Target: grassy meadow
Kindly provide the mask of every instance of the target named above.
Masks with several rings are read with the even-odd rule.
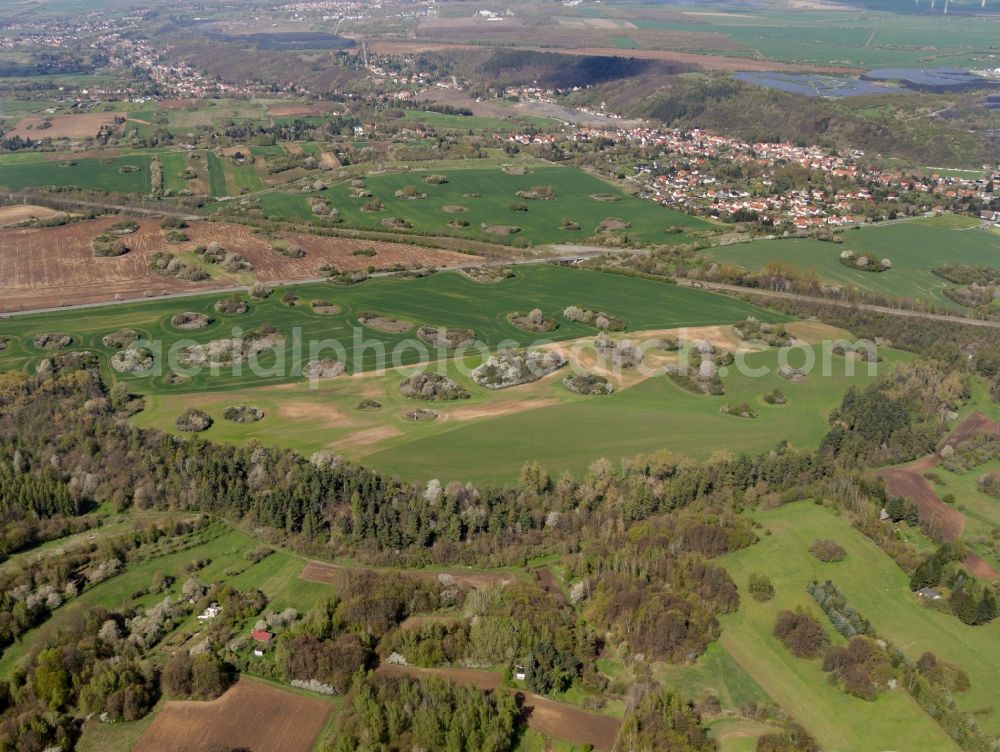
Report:
[[[977,228],[978,221],[971,218],[946,216],[938,218],[915,220],[864,228],[843,233],[844,242],[838,244],[808,239],[766,240],[714,249],[709,252],[714,259],[751,270],[760,270],[770,262],[790,263],[804,270],[814,269],[821,278],[835,284],[848,285],[883,296],[919,299],[956,308],[961,307],[941,292],[954,285],[933,274],[931,269],[948,264],[961,264],[1000,267],[1000,236]],[[893,267],[885,272],[865,272],[842,265],[838,257],[846,249],[859,254],[870,253],[879,258],[890,258]]]
[[[1000,650],[1000,623],[977,627],[964,626],[954,617],[922,603],[909,589],[907,575],[885,554],[834,511],[810,502],[796,502],[771,511],[753,513],[765,533],[757,545],[723,557],[720,561],[729,571],[743,594],[738,612],[720,618],[724,630],[720,643],[775,701],[814,734],[824,749],[845,750],[865,749],[938,750],[957,749],[943,731],[902,691],[886,691],[873,702],[857,699],[828,684],[818,660],[797,659],[771,634],[777,611],[801,606],[812,612],[825,626],[835,645],[844,642],[804,588],[810,581],[832,579],[855,608],[872,623],[878,635],[893,642],[915,661],[925,650],[968,671],[972,689],[956,696],[960,707],[975,714],[980,728],[995,735],[1000,729],[1000,700],[995,691],[995,667],[983,657],[997,655]],[[775,598],[762,604],[746,594],[747,577],[754,571],[767,572],[775,585]],[[824,564],[810,554],[808,548],[818,538],[832,538],[848,551],[842,562]]]

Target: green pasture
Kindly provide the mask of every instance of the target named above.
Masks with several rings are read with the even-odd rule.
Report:
[[[650,243],[682,242],[690,239],[686,233],[667,234],[666,229],[679,226],[689,230],[704,230],[711,226],[705,221],[623,193],[620,189],[578,169],[551,165],[532,167],[528,175],[509,175],[499,168],[480,167],[461,169],[434,164],[418,171],[372,175],[366,179],[367,189],[384,204],[384,212],[367,212],[362,209],[372,199],[354,197],[349,183],[336,184],[319,194],[289,194],[278,191],[260,195],[260,205],[266,216],[282,219],[309,220],[313,217],[308,201],[309,197],[319,195],[330,201],[339,212],[346,226],[384,230],[383,219],[397,217],[408,220],[414,233],[431,234],[445,232],[482,240],[524,241],[533,244],[581,242],[595,234],[600,223],[609,218],[621,219],[631,226],[619,231]],[[514,195],[519,191],[529,191],[536,186],[552,186],[558,196],[553,200],[525,200]],[[512,235],[495,235],[481,228],[485,225],[520,226],[521,231]],[[408,186],[415,186],[427,198],[411,200],[396,197],[394,193]],[[449,182],[439,185],[426,184],[422,178],[431,174],[445,174]],[[561,230],[563,218],[581,225],[578,231]],[[605,202],[593,200],[594,195],[611,195],[619,200]],[[468,222],[468,227],[451,227],[448,223],[457,220]],[[526,204],[527,211],[512,211],[511,204]],[[224,202],[208,207],[207,211],[216,211],[228,205]],[[446,207],[462,207],[460,212],[445,211]],[[259,146],[251,149],[257,155]]]
[[[57,161],[0,162],[0,186],[16,191],[39,186],[68,186],[109,191],[119,193],[148,193],[150,189],[149,156],[134,154],[128,156],[77,159],[69,155]],[[138,167],[138,171],[123,173],[119,169],[127,165]]]
[[[1000,622],[972,628],[920,601],[908,588],[908,577],[893,561],[838,513],[810,502],[799,502],[752,515],[764,528],[759,544],[721,558],[742,592],[739,611],[721,618],[723,628],[722,645],[771,697],[816,736],[824,750],[876,749],[923,750],[934,752],[956,748],[947,736],[903,690],[886,691],[874,702],[854,698],[828,684],[817,660],[796,659],[771,634],[777,611],[802,606],[812,611],[825,625],[835,642],[842,642],[804,588],[810,581],[832,579],[880,636],[894,643],[915,661],[925,650],[962,667],[970,674],[971,690],[956,696],[961,708],[977,714],[977,724],[991,734],[1000,731],[994,664],[988,657],[1000,654]],[[848,551],[845,561],[823,564],[807,551],[812,542],[818,538],[832,538]],[[754,571],[766,572],[775,584],[775,599],[761,604],[746,593],[747,577]]]
[[[793,264],[803,270],[815,270],[823,279],[836,284],[853,286],[882,296],[918,299],[958,308],[942,291],[951,284],[932,273],[931,269],[947,264],[964,264],[1000,267],[1000,236],[969,226],[967,218],[947,217],[924,219],[868,227],[843,233],[844,242],[838,244],[808,239],[765,240],[714,249],[709,252],[713,259],[752,270],[762,269],[769,261]],[[858,254],[868,253],[891,260],[892,268],[884,272],[866,272],[844,266],[839,260],[840,252],[850,250]]]

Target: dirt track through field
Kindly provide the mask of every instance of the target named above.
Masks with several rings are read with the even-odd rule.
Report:
[[[940,450],[904,466],[885,469],[879,472],[885,481],[887,494],[896,497],[902,497],[916,504],[921,523],[937,531],[943,541],[952,542],[960,539],[965,527],[965,516],[954,507],[941,500],[923,474],[937,465],[940,460]],[[954,447],[977,433],[1000,433],[1000,425],[982,413],[974,413],[953,431],[942,445]],[[965,565],[972,573],[981,578],[996,579],[1000,574],[978,554],[970,550],[965,557]]]
[[[206,702],[190,701],[171,701],[166,703],[131,752],[216,752],[223,749],[246,749],[255,752],[310,752],[334,707],[331,703],[318,698],[295,694],[261,682],[242,679],[216,700]]]
[[[620,719],[584,711],[531,693],[507,689],[518,697],[528,727],[550,737],[579,745],[591,744],[596,750],[611,750],[614,746],[621,724]],[[395,665],[382,665],[376,670],[386,676],[407,676],[419,678],[434,676],[475,687],[484,691],[496,691],[502,688],[502,678],[498,672],[464,669],[428,669]]]

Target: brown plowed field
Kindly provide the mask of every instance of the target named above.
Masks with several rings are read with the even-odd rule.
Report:
[[[39,139],[44,138],[63,138],[80,139],[96,136],[101,127],[114,123],[115,118],[119,116],[124,117],[125,113],[108,113],[102,112],[71,115],[53,116],[47,118],[38,116],[27,117],[18,122],[17,127],[10,132],[7,137],[19,136],[23,138]],[[38,128],[47,120],[51,125],[47,128]]]
[[[0,313],[145,297],[239,285],[249,281],[249,276],[236,277],[213,267],[211,279],[197,284],[151,272],[148,256],[163,249],[177,254],[192,251],[196,245],[218,241],[228,250],[242,254],[253,266],[255,279],[265,282],[291,281],[324,276],[321,267],[329,263],[342,270],[364,270],[371,264],[381,268],[400,264],[406,267],[425,265],[441,266],[475,262],[475,257],[460,253],[389,242],[375,242],[290,233],[287,239],[304,247],[307,256],[299,259],[286,258],[242,225],[210,222],[192,222],[187,232],[191,240],[185,243],[165,244],[158,220],[138,219],[140,230],[123,238],[131,252],[116,258],[94,258],[91,247],[92,238],[121,217],[108,217],[52,228],[13,228],[0,230],[0,277],[3,281],[3,295],[0,305]],[[371,247],[378,252],[374,257],[352,255],[352,251]]]
[[[878,473],[885,479],[887,493],[892,496],[905,498],[916,504],[921,522],[937,530],[943,541],[952,542],[958,539],[964,530],[965,518],[960,511],[940,499],[929,482],[923,477],[923,473],[935,467],[941,458],[937,452],[904,466],[882,470]],[[1000,433],[1000,425],[982,413],[975,413],[969,417],[951,433],[942,446],[954,446],[979,433]],[[1000,574],[977,553],[970,551],[966,555],[965,564],[975,576],[990,579],[997,578]]]
[[[446,574],[453,578],[456,584],[465,585],[474,589],[481,589],[513,579],[513,575],[503,572],[491,572],[452,570],[444,572],[434,572],[419,570],[405,570],[402,575],[437,581],[440,574]],[[338,586],[344,583],[344,578],[351,572],[378,572],[379,570],[354,567],[343,567],[333,564],[314,561],[307,563],[300,575],[302,579]]]
[[[529,727],[547,736],[579,745],[591,744],[596,750],[611,750],[614,746],[622,721],[614,717],[591,713],[527,692],[516,692]],[[428,669],[395,665],[382,665],[376,671],[389,676],[409,676],[418,678],[435,676],[451,681],[476,687],[484,691],[495,691],[501,687],[502,679],[498,672],[467,669]]]
[[[310,752],[333,709],[332,704],[321,699],[294,694],[260,682],[241,679],[221,697],[209,702],[187,701],[171,701],[166,703],[131,752],[214,752],[225,749],[247,749],[256,752]]]
[[[538,582],[544,590],[552,596],[555,600],[561,604],[567,603],[567,599],[554,575],[547,567],[535,570],[535,576]]]

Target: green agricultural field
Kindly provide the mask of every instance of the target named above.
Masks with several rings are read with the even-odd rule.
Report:
[[[232,335],[234,325],[247,331],[267,321],[291,338],[297,328],[302,341],[336,340],[346,349],[347,370],[370,371],[377,363],[376,343],[389,348],[412,338],[412,333],[389,334],[358,325],[357,313],[370,310],[399,317],[417,324],[472,328],[482,342],[493,348],[505,341],[523,345],[539,339],[507,323],[506,314],[538,307],[557,317],[567,305],[584,305],[619,316],[634,330],[733,323],[753,314],[764,320],[782,321],[788,318],[721,295],[640,279],[547,265],[518,268],[515,278],[496,284],[479,284],[458,273],[443,273],[420,279],[393,277],[378,278],[350,287],[314,283],[293,288],[305,304],[295,308],[285,305],[278,290],[265,301],[253,302],[248,315],[226,316],[215,313],[213,305],[226,295],[216,294],[19,317],[0,322],[0,336],[11,336],[12,344],[0,356],[0,370],[23,368],[45,356],[30,342],[36,334],[59,331],[75,335],[74,349],[86,348],[106,356],[113,352],[102,344],[101,337],[126,325],[163,344],[165,354],[178,340],[205,342]],[[159,377],[130,380],[143,391],[197,392],[285,382],[295,377],[279,373],[265,378],[246,373],[214,376],[203,374],[178,387],[167,387]],[[214,323],[203,329],[182,331],[170,325],[170,317],[184,311],[203,312],[215,317]],[[563,320],[550,339],[567,340],[595,333],[593,328]],[[333,316],[313,313],[308,301],[332,299],[343,311]],[[418,362],[422,354],[411,348],[400,355],[402,365]],[[274,366],[274,360],[260,359],[263,367]]]
[[[593,460],[605,456],[615,464],[621,459],[665,449],[690,458],[704,460],[721,450],[754,454],[772,449],[780,438],[800,447],[815,447],[828,429],[827,416],[851,384],[863,385],[871,380],[860,368],[852,378],[841,372],[793,383],[776,375],[777,355],[772,351],[747,356],[747,364],[755,368],[767,365],[771,374],[756,379],[733,373],[724,378],[727,394],[721,397],[696,396],[683,391],[665,378],[652,378],[608,398],[568,397],[558,380],[547,383],[545,395],[555,402],[532,409],[464,423],[434,423],[388,441],[389,447],[363,456],[363,463],[415,480],[425,480],[429,472],[448,480],[457,479],[481,482],[510,482],[526,460],[536,460],[554,477],[564,470],[580,477]],[[757,419],[745,419],[719,414],[722,403],[749,401],[760,412]],[[763,403],[762,395],[778,387],[788,398],[788,404],[774,407]],[[883,350],[886,360],[880,367],[890,367],[896,355]]]
[[[682,227],[692,231],[710,228],[708,222],[623,193],[620,189],[578,169],[548,165],[531,167],[529,175],[509,175],[500,168],[464,168],[432,164],[417,171],[371,175],[366,179],[367,189],[384,204],[384,211],[372,212],[363,210],[372,199],[354,197],[349,183],[336,184],[321,193],[340,213],[346,226],[382,230],[384,219],[398,217],[412,224],[412,232],[422,234],[449,233],[484,240],[540,244],[560,242],[581,242],[595,234],[604,219],[621,219],[627,227],[618,231],[650,243],[684,242],[690,239],[688,233],[668,234],[667,228]],[[260,203],[265,215],[283,219],[308,220],[313,217],[306,195],[273,192],[261,195]],[[536,186],[553,186],[557,197],[553,200],[533,200],[516,197],[518,191],[529,191]],[[427,198],[408,200],[394,194],[410,185]],[[521,231],[510,235],[491,232],[483,227],[517,226]],[[445,174],[449,182],[433,185],[424,182],[424,176]],[[578,224],[579,230],[561,230],[564,218]],[[228,205],[224,202],[206,209],[216,212]],[[592,196],[609,196],[616,200],[597,201]],[[524,204],[526,211],[511,210],[514,204]],[[465,228],[448,223],[467,222]],[[258,146],[251,150],[258,155]]]
[[[803,270],[813,269],[824,279],[836,284],[851,285],[878,295],[918,299],[958,308],[942,291],[951,284],[933,274],[931,269],[947,264],[964,264],[1000,267],[1000,236],[969,226],[965,218],[946,217],[922,219],[864,228],[844,233],[842,245],[809,239],[765,240],[710,250],[713,259],[753,270],[761,269],[769,262],[791,263]],[[838,258],[845,249],[859,254],[868,253],[891,260],[893,268],[884,272],[864,272],[844,266]]]
[[[885,692],[874,702],[859,700],[828,684],[817,660],[796,659],[771,635],[776,612],[801,606],[811,610],[824,624],[835,642],[842,642],[804,588],[812,580],[833,580],[863,617],[870,620],[877,633],[902,648],[914,661],[926,650],[967,670],[972,689],[956,696],[961,708],[975,713],[978,725],[990,734],[1000,731],[1000,698],[996,695],[995,666],[985,657],[1000,654],[1000,623],[971,627],[919,601],[908,588],[908,576],[886,555],[839,514],[807,501],[752,515],[768,532],[753,546],[721,558],[743,595],[738,612],[721,618],[723,628],[722,645],[768,694],[817,737],[824,749],[895,749],[941,751],[955,748],[943,731],[902,691]],[[775,586],[775,599],[761,604],[746,594],[746,578],[753,571],[767,572]],[[848,551],[845,561],[823,564],[808,552],[809,545],[818,538],[832,538]]]
[[[228,192],[226,171],[222,160],[216,156],[213,151],[204,152],[203,156],[206,161],[208,176],[210,194],[213,196],[225,196]]]
[[[183,190],[189,189],[189,181],[181,176],[188,166],[188,155],[183,152],[170,152],[162,154],[159,158],[161,162],[163,175],[163,187],[165,191],[173,191],[175,194]]]
[[[224,168],[227,189],[225,195],[238,195],[244,192],[252,192],[262,190],[264,186],[253,164],[238,164],[229,158],[221,158]]]
[[[69,186],[102,190],[119,193],[149,193],[150,187],[149,156],[137,154],[117,157],[76,159],[70,156],[58,161],[35,161],[20,163],[0,162],[0,186],[17,191],[39,186]],[[128,166],[137,167],[138,171],[122,173],[119,169]]]

